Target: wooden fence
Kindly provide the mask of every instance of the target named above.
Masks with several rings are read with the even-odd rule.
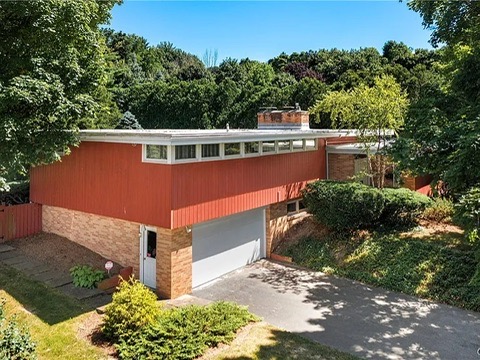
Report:
[[[25,204],[9,206],[0,206],[0,243],[6,241],[23,237],[40,232],[42,228],[42,212],[41,205],[31,203],[29,204]]]

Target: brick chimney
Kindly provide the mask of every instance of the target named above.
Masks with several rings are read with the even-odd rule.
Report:
[[[309,130],[309,115],[308,111],[302,111],[297,103],[295,108],[290,108],[279,110],[272,108],[264,109],[257,113],[258,121],[258,129],[263,130]]]

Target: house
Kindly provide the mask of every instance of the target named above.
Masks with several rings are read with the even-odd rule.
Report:
[[[59,162],[32,168],[30,196],[32,201],[42,205],[42,229],[68,238],[124,266],[132,266],[140,280],[164,298],[174,298],[191,292],[194,288],[261,258],[268,257],[282,233],[305,214],[300,192],[308,182],[326,178],[326,150],[328,145],[355,141],[354,132],[345,130],[309,130],[307,111],[295,110],[266,110],[258,113],[258,130],[92,130],[80,131],[81,143]]]

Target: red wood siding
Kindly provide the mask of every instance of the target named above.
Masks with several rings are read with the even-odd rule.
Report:
[[[105,216],[169,228],[170,224],[171,192],[171,166],[142,162],[142,145],[84,142],[78,148],[74,148],[69,156],[63,157],[61,162],[32,168],[30,194],[32,201],[42,204],[61,207]]]
[[[208,220],[298,197],[301,190],[307,182],[320,178],[325,178],[325,140],[319,140],[319,149],[315,151],[300,152],[238,159],[168,165],[164,164],[142,163],[141,145],[84,142],[58,163],[33,168],[31,172],[31,199],[37,203],[60,207],[167,228],[175,228]]]
[[[20,204],[22,205],[6,206],[0,206],[0,242],[25,237],[40,232],[42,228],[42,216],[41,205],[37,204]]]
[[[320,145],[318,151],[292,153],[279,155],[272,155],[242,159],[182,164],[173,166],[173,173],[172,224],[174,228],[204,221],[264,206],[289,199],[297,198],[307,182],[321,178],[325,178],[325,150],[323,141],[319,141]]]

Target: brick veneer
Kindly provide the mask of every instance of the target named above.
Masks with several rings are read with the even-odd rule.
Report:
[[[139,275],[139,239],[140,223],[131,222],[62,208],[43,205],[42,210],[43,221],[42,226],[43,231],[57,234],[65,237],[124,266],[133,266],[135,275]],[[157,267],[156,271],[157,293],[163,298],[174,298],[191,292],[192,286],[192,235],[184,227],[172,230],[157,227]]]
[[[281,202],[270,205],[266,210],[266,256],[269,258],[282,239],[284,235],[289,229],[291,227],[308,215],[308,212],[303,212],[293,215],[287,215],[287,202]]]
[[[355,156],[351,154],[328,154],[328,178],[332,180],[347,180],[355,175]]]
[[[42,207],[42,231],[47,232],[54,233],[67,238],[97,253],[118,263],[123,266],[133,266],[135,275],[139,273],[139,228],[140,224],[112,218],[61,208],[44,205]]]

